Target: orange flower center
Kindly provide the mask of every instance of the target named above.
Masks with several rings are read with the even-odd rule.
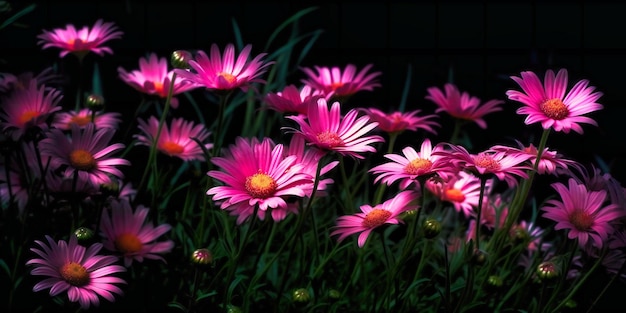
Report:
[[[138,252],[142,249],[143,245],[139,238],[135,234],[125,233],[120,235],[115,239],[114,244],[117,250],[124,254],[130,254]]]
[[[405,166],[404,171],[407,173],[411,175],[418,175],[427,171],[430,170],[431,166],[432,166],[432,162],[427,159],[417,158],[412,160]]]
[[[335,91],[336,90],[342,87],[345,84],[342,82],[332,82],[330,86],[331,90]]]
[[[79,170],[89,171],[97,167],[97,163],[92,154],[88,151],[82,149],[78,149],[70,152],[70,164],[75,168]]]
[[[444,192],[445,197],[448,201],[455,202],[463,202],[466,198],[462,191],[461,190],[452,188],[453,189],[449,189]]]
[[[270,197],[274,194],[278,186],[276,182],[273,178],[268,175],[264,173],[258,173],[253,175],[246,178],[245,184],[245,188],[248,193],[254,198],[258,198],[263,199]]]
[[[366,227],[367,228],[374,228],[379,226],[385,223],[391,215],[392,214],[390,211],[378,208],[374,209],[368,213],[366,215],[362,222],[362,226]]]
[[[569,115],[569,110],[565,104],[559,99],[549,99],[540,104],[540,110],[549,118],[556,120],[561,120],[565,118]]]
[[[237,77],[229,73],[222,72],[220,73],[219,73],[218,77],[220,76],[226,80],[229,84],[232,84],[236,82],[237,81]]]
[[[316,136],[319,143],[328,148],[332,148],[338,146],[344,145],[344,141],[341,139],[337,133],[329,131],[328,131],[317,134],[317,136]]]
[[[184,151],[184,147],[177,143],[172,141],[167,141],[160,145],[160,149],[165,153],[171,155],[176,155],[180,154]]]
[[[20,125],[23,125],[29,122],[40,115],[40,112],[36,111],[26,111],[19,117],[18,121]]]
[[[585,231],[589,229],[593,224],[593,217],[589,214],[585,212],[582,210],[577,210],[570,214],[569,219],[570,223],[578,230],[581,231]]]
[[[83,286],[88,284],[90,280],[90,275],[85,267],[78,263],[73,262],[69,262],[62,266],[60,270],[60,274],[62,278],[70,284],[78,287]]]
[[[474,160],[475,166],[484,168],[491,172],[495,172],[499,170],[500,170],[501,167],[498,161],[494,160],[491,156],[485,155],[479,155],[474,158]]]
[[[82,127],[83,126],[84,126],[91,122],[91,117],[89,116],[84,115],[80,116],[81,115],[74,115],[76,116],[72,116],[69,123],[68,122],[68,126],[71,126],[71,124],[75,124]]]

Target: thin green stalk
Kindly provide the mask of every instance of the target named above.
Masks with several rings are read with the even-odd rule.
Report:
[[[374,200],[373,198],[373,203],[380,203],[384,194],[387,185],[381,182],[378,187],[375,193]],[[388,154],[392,153],[395,145],[396,140],[399,134],[398,132],[393,132],[389,134],[389,139],[388,148],[386,153]]]
[[[485,175],[480,175],[480,187],[479,200],[477,209],[477,213],[475,231],[475,243],[476,241],[475,249],[480,249],[480,237],[481,217],[483,202],[487,178]]]

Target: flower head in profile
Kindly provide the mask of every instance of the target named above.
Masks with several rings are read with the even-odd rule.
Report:
[[[36,81],[37,86],[46,85],[53,85],[62,81],[62,76],[55,73],[54,67],[47,67],[36,75],[32,72],[23,72],[16,75],[9,73],[0,73],[0,93],[9,93],[15,90],[21,90],[29,87],[32,81]]]
[[[418,195],[413,191],[401,191],[397,195],[381,204],[372,206],[367,204],[360,206],[361,212],[351,215],[347,215],[339,217],[336,224],[330,236],[339,235],[338,241],[342,241],[347,237],[353,234],[360,233],[358,237],[358,246],[363,247],[370,233],[375,229],[385,224],[397,224],[402,221],[397,216],[406,211],[415,210],[419,207],[415,201]]]
[[[338,67],[325,67],[315,66],[312,68],[305,67],[301,69],[307,77],[301,80],[303,84],[310,86],[314,89],[321,91],[325,95],[331,95],[335,97],[345,98],[354,94],[360,91],[370,91],[381,85],[377,79],[382,73],[377,71],[375,72],[369,72],[374,64],[369,64],[364,67],[357,73],[357,67],[353,64],[348,64],[343,71]]]
[[[43,130],[48,129],[47,118],[62,108],[58,104],[62,98],[61,92],[57,90],[38,85],[36,80],[31,80],[27,88],[15,90],[6,98],[2,100],[1,107],[2,111],[0,114],[0,125],[3,131],[10,133],[12,138],[16,140],[22,136],[29,129],[33,127],[37,127]]]
[[[452,204],[456,211],[462,213],[467,218],[474,214],[476,208],[478,207],[480,194],[480,182],[479,178],[468,172],[460,171],[455,175],[451,175],[445,180],[428,180],[426,183],[426,188],[441,200]],[[486,181],[485,194],[489,194],[494,181],[490,179]]]
[[[538,165],[537,163],[537,173],[542,174],[551,174],[556,175],[564,170],[568,170],[569,167],[576,168],[580,167],[579,163],[573,160],[567,159],[555,151],[551,151],[547,147],[543,149]],[[524,146],[521,142],[517,141],[518,148],[501,145],[492,146],[492,150],[516,153],[522,153],[526,154],[530,157],[529,161],[534,167],[538,153],[538,149],[532,143],[528,146]]]
[[[124,279],[114,276],[113,274],[126,271],[125,267],[115,264],[118,259],[114,256],[98,254],[103,245],[96,242],[87,248],[79,245],[75,235],[71,235],[68,242],[62,240],[54,241],[50,236],[46,236],[47,243],[38,240],[34,241],[41,248],[31,248],[30,250],[39,256],[26,261],[26,265],[32,266],[31,275],[47,276],[47,278],[37,283],[32,290],[36,292],[50,288],[50,296],[56,296],[66,291],[70,302],[79,302],[82,309],[87,309],[92,306],[98,306],[101,297],[111,302],[115,301],[114,294],[123,295],[122,290],[115,284],[125,284]]]
[[[481,129],[486,129],[487,125],[484,119],[484,115],[503,110],[500,105],[504,103],[503,101],[494,99],[483,103],[477,97],[471,96],[466,92],[461,93],[455,84],[448,83],[444,85],[444,91],[436,87],[431,87],[427,89],[428,94],[425,98],[430,100],[439,106],[435,112],[446,112],[453,117],[461,120],[474,121]]]
[[[319,162],[323,161],[322,159],[325,153],[315,147],[307,146],[303,137],[299,136],[292,136],[289,145],[284,150],[285,157],[292,155],[297,157],[296,164],[300,164],[302,167],[300,171],[309,175],[313,180],[301,186],[305,192],[307,197],[311,197],[313,190],[314,180],[317,173],[317,169]],[[320,167],[319,179],[316,191],[319,193],[325,191],[329,185],[335,181],[331,178],[322,178],[321,176],[325,175],[340,163],[337,161],[332,161]]]
[[[309,86],[305,85],[300,90],[294,85],[288,85],[281,91],[274,93],[269,93],[264,97],[268,108],[281,113],[292,113],[306,115],[309,105],[316,103],[318,99],[323,98],[328,99],[328,97],[321,94],[321,92],[314,90]]]
[[[230,211],[232,215],[237,215],[237,222],[242,223],[256,212],[257,217],[263,221],[268,210],[272,214],[272,218],[277,221],[284,217],[284,210],[288,209],[286,197],[304,197],[306,193],[302,186],[312,182],[312,176],[302,172],[303,166],[298,163],[295,155],[285,156],[283,144],[276,144],[269,138],[265,138],[261,141],[255,138],[249,139],[237,137],[235,144],[224,150],[224,156],[211,158],[211,162],[220,168],[220,170],[210,170],[207,175],[225,184],[210,188],[207,192],[213,200],[221,203],[220,208]]]
[[[421,116],[417,116],[422,110],[417,110],[406,112],[395,111],[390,113],[386,113],[376,108],[369,108],[365,109],[362,109],[370,118],[373,122],[378,122],[378,129],[388,133],[400,133],[407,130],[412,131],[417,131],[418,129],[422,129],[431,133],[436,134],[434,127],[440,127],[439,123],[438,123],[432,119],[439,117],[434,114]]]
[[[169,126],[164,124],[158,137],[157,147],[158,151],[170,156],[179,158],[185,161],[198,160],[205,160],[204,152],[201,146],[191,138],[197,139],[200,143],[206,141],[210,133],[203,124],[196,124],[192,121],[188,121],[182,118],[173,118]],[[138,122],[141,133],[133,136],[138,140],[136,144],[141,145],[151,146],[159,130],[159,121],[155,116],[151,116],[147,121],[139,118]],[[210,149],[213,147],[213,143],[205,143],[203,148]]]
[[[174,246],[173,240],[159,240],[160,237],[170,231],[171,227],[169,224],[161,224],[155,227],[147,220],[149,209],[140,205],[134,210],[128,200],[112,200],[110,204],[109,210],[103,209],[100,226],[104,242],[105,249],[119,253],[124,260],[124,266],[129,267],[133,261],[142,262],[146,259],[164,260],[161,255],[170,252]]]
[[[555,229],[558,230],[564,229],[568,230],[568,239],[578,239],[578,243],[582,247],[589,245],[601,248],[606,243],[609,237],[615,230],[614,225],[618,219],[622,218],[626,212],[620,210],[618,205],[613,203],[604,205],[607,194],[606,190],[591,191],[583,184],[578,183],[574,178],[569,178],[567,186],[561,183],[555,183],[551,185],[558,193],[562,200],[552,199],[547,201],[545,206],[541,208],[544,212],[543,217],[547,218],[556,222]]]
[[[65,176],[79,175],[81,181],[90,181],[96,186],[111,182],[111,175],[119,178],[123,178],[123,173],[116,167],[122,165],[130,165],[129,161],[125,159],[111,157],[111,155],[125,147],[122,143],[109,144],[115,132],[115,129],[107,128],[96,129],[94,124],[90,123],[82,129],[76,125],[72,125],[71,130],[71,135],[68,137],[61,129],[51,129],[48,133],[48,137],[39,142],[42,155],[50,157],[50,164],[53,169],[62,169]]]
[[[582,115],[604,108],[596,101],[602,96],[602,92],[594,92],[595,87],[589,86],[589,80],[581,80],[574,85],[571,90],[567,93],[568,77],[567,70],[562,69],[555,75],[552,70],[546,71],[543,85],[535,73],[528,71],[522,72],[520,77],[511,77],[524,91],[510,90],[506,92],[509,99],[520,102],[524,105],[516,111],[519,115],[526,114],[525,124],[541,123],[544,129],[553,129],[560,132],[568,133],[572,130],[583,135],[583,128],[578,124],[583,123],[598,126],[593,119]]]
[[[121,67],[117,69],[119,76],[124,82],[138,91],[150,95],[155,95],[163,99],[167,98],[174,72],[173,70],[168,70],[168,60],[164,57],[159,58],[156,53],[151,53],[146,57],[139,58],[139,69],[133,70],[129,72]],[[198,85],[189,80],[186,80],[179,76],[177,76],[174,81],[172,93],[171,104],[174,109],[178,106],[178,101],[174,96],[199,87]]]
[[[303,136],[308,143],[326,151],[333,151],[345,156],[361,159],[365,158],[359,153],[368,152],[376,152],[375,147],[369,145],[379,142],[384,142],[383,138],[377,135],[365,136],[365,134],[376,127],[379,124],[375,122],[368,124],[369,116],[362,116],[357,119],[358,113],[356,109],[350,110],[342,119],[341,112],[341,107],[339,102],[334,102],[329,110],[329,108],[326,100],[322,98],[317,101],[317,103],[309,105],[306,117],[301,115],[295,116],[287,116],[287,118],[293,120],[300,126],[299,130],[289,127],[282,128],[297,134]]]
[[[77,110],[73,110],[65,112],[59,112],[55,115],[52,123],[52,127],[64,130],[70,130],[73,124],[83,128],[90,123],[94,123],[97,128],[108,128],[117,129],[121,121],[121,114],[117,112],[113,112],[93,111],[87,108]]]
[[[264,83],[259,77],[266,72],[268,66],[275,62],[265,62],[263,59],[267,54],[263,52],[249,61],[252,45],[247,45],[242,49],[237,58],[235,58],[235,48],[233,44],[227,44],[222,55],[217,44],[212,44],[210,51],[210,56],[200,49],[194,59],[189,61],[190,70],[178,69],[174,70],[180,77],[211,90],[228,91],[240,88],[245,91],[251,83],[259,82]]]
[[[66,29],[60,28],[53,29],[52,31],[44,30],[43,33],[37,36],[39,40],[38,44],[43,44],[43,49],[54,47],[61,49],[60,56],[61,58],[70,53],[75,53],[81,60],[87,53],[92,52],[102,56],[106,53],[113,54],[112,50],[108,47],[102,45],[106,42],[113,39],[119,39],[124,34],[111,22],[104,22],[99,18],[92,27],[85,26],[78,30],[71,24],[66,25]]]
[[[19,215],[22,216],[30,199],[35,198],[30,195],[38,191],[32,182],[41,180],[41,172],[38,165],[39,163],[33,141],[15,142],[15,149],[11,153],[0,159],[0,201],[5,209],[14,203],[17,207]],[[20,150],[17,145],[21,145],[21,154],[16,152]]]

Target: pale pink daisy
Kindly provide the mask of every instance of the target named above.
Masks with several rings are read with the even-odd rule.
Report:
[[[58,104],[63,97],[60,91],[38,85],[36,80],[31,80],[27,88],[15,90],[6,98],[2,100],[0,118],[0,125],[3,131],[9,133],[14,140],[18,139],[30,128],[37,127],[43,130],[48,129],[47,118],[62,108]]]
[[[86,247],[79,245],[75,235],[71,235],[68,242],[61,240],[55,242],[50,236],[46,236],[47,243],[38,240],[34,240],[41,248],[29,249],[40,257],[29,259],[26,264],[34,267],[31,271],[31,275],[37,275],[46,276],[47,278],[37,283],[32,290],[36,292],[50,288],[50,296],[56,296],[66,291],[70,302],[79,302],[82,309],[87,309],[99,305],[101,297],[111,302],[115,301],[115,294],[122,295],[123,291],[115,284],[126,284],[124,279],[112,275],[127,270],[122,266],[114,264],[119,260],[114,256],[97,254],[103,246],[99,242]]]
[[[589,86],[588,80],[582,80],[576,83],[567,94],[568,76],[566,69],[562,69],[555,75],[552,70],[546,71],[543,86],[537,75],[530,71],[521,72],[521,77],[510,77],[522,88],[523,92],[512,90],[506,92],[509,99],[525,104],[517,110],[517,114],[527,114],[525,121],[527,125],[539,122],[544,129],[552,129],[566,133],[572,130],[583,135],[583,130],[579,123],[585,123],[597,126],[596,122],[592,119],[582,115],[602,109],[602,105],[595,102],[602,96],[602,92],[594,92],[595,87]]]
[[[365,108],[367,109],[362,109],[370,118],[374,122],[378,122],[378,129],[388,133],[400,133],[407,130],[412,131],[417,131],[418,129],[422,129],[431,133],[436,134],[434,127],[438,127],[441,125],[432,119],[439,117],[438,115],[432,114],[431,115],[417,116],[422,110],[417,110],[406,112],[395,111],[390,113],[386,113],[376,108]]]
[[[403,212],[418,209],[418,205],[416,204],[417,194],[413,191],[402,191],[394,197],[382,203],[373,206],[366,204],[360,206],[361,212],[351,215],[340,216],[337,220],[337,224],[333,228],[330,236],[339,235],[338,241],[342,241],[347,237],[353,234],[360,233],[358,237],[358,246],[363,247],[370,233],[375,229],[385,224],[397,224],[403,221],[397,217]]]
[[[542,174],[551,174],[556,175],[562,170],[566,170],[570,167],[578,168],[581,165],[576,161],[563,158],[562,155],[555,151],[550,151],[547,147],[543,149],[538,165],[537,163],[537,173]],[[498,151],[521,153],[528,154],[530,157],[529,161],[534,167],[538,153],[537,147],[532,144],[528,146],[524,146],[521,142],[517,141],[518,147],[512,147],[501,145],[493,146],[491,149]]]
[[[257,138],[248,139],[237,136],[235,144],[226,149],[223,157],[213,157],[210,161],[221,169],[208,171],[208,176],[221,181],[224,185],[210,188],[207,192],[213,200],[221,203],[220,208],[230,211],[232,215],[237,215],[237,223],[242,223],[253,214],[257,205],[257,217],[262,220],[270,209],[274,220],[280,220],[287,208],[286,197],[303,197],[307,195],[302,185],[311,183],[312,177],[302,171],[303,165],[298,163],[295,155],[285,156],[283,144],[276,144],[269,138],[265,138],[260,142]]]
[[[97,111],[95,112],[87,108],[85,108],[77,111],[73,110],[65,112],[59,112],[55,114],[54,119],[51,125],[56,128],[64,130],[70,130],[73,124],[83,128],[90,123],[95,123],[96,128],[108,128],[117,129],[121,121],[121,114],[117,112],[111,112]]]
[[[608,236],[614,232],[614,223],[619,219],[623,217],[626,212],[620,210],[618,204],[612,204],[604,205],[607,194],[605,190],[593,191],[588,190],[584,184],[579,184],[575,179],[569,178],[567,187],[561,183],[555,183],[551,185],[559,194],[561,201],[554,199],[548,200],[545,205],[541,208],[544,212],[543,217],[550,219],[556,222],[555,230],[559,230],[564,229],[568,230],[568,239],[578,239],[579,244],[582,248],[588,245],[600,248],[607,242]]]
[[[63,169],[65,176],[79,175],[82,181],[89,180],[96,186],[102,184],[111,182],[111,175],[120,178],[124,176],[122,172],[116,167],[122,165],[130,165],[129,161],[125,159],[112,157],[111,155],[125,147],[123,143],[108,144],[113,137],[115,130],[110,128],[101,128],[96,130],[94,124],[90,123],[82,129],[76,125],[72,125],[70,138],[61,129],[51,129],[48,133],[48,137],[42,140],[40,143],[41,154],[50,157],[50,165],[52,170]]]
[[[480,193],[480,182],[479,178],[468,172],[460,171],[455,175],[449,176],[447,180],[439,180],[431,179],[426,182],[426,188],[441,200],[452,204],[456,211],[462,213],[467,218],[474,214],[479,203]],[[493,183],[493,179],[488,179],[486,183],[484,194],[489,194]]]
[[[170,224],[160,224],[156,227],[147,221],[149,209],[140,204],[134,211],[128,200],[112,200],[108,209],[103,210],[100,224],[100,228],[103,238],[104,246],[107,250],[119,253],[124,260],[124,266],[129,267],[134,261],[142,262],[146,259],[166,261],[161,255],[168,253],[173,249],[175,243],[171,240],[159,240],[159,238],[171,230]]]
[[[203,124],[196,124],[192,121],[188,121],[182,118],[173,118],[169,126],[165,123],[161,130],[156,147],[160,152],[173,157],[177,157],[185,161],[199,160],[201,161],[205,160],[204,152],[201,146],[191,138],[197,139],[200,143],[206,141],[210,133]],[[136,135],[132,136],[137,139],[136,145],[152,146],[158,132],[159,121],[155,116],[151,116],[148,120],[138,119],[138,127],[141,133]],[[214,145],[211,143],[203,143],[204,149],[211,149]]]
[[[443,151],[443,146],[439,144],[433,147],[429,139],[424,139],[419,153],[413,147],[407,146],[402,151],[402,155],[396,154],[386,154],[384,157],[392,161],[387,163],[376,166],[370,170],[374,175],[378,175],[374,181],[376,183],[380,181],[387,185],[391,185],[396,181],[400,180],[399,188],[403,190],[416,181],[418,177],[428,178],[437,175],[445,179],[450,175],[457,172],[457,168],[435,152]]]
[[[108,47],[102,45],[107,41],[120,38],[124,34],[111,22],[104,22],[99,18],[91,28],[85,26],[78,30],[71,24],[66,25],[66,29],[60,28],[56,28],[51,31],[45,30],[36,38],[40,39],[37,44],[43,44],[43,50],[52,47],[61,49],[60,56],[61,58],[70,53],[75,53],[81,60],[88,52],[92,52],[102,56],[106,53],[113,54],[112,50]]]
[[[361,159],[365,158],[359,153],[368,152],[376,152],[375,147],[369,145],[379,142],[384,142],[383,138],[377,135],[369,136],[363,136],[368,132],[376,127],[379,124],[375,122],[368,124],[369,116],[362,116],[357,119],[358,114],[358,110],[352,108],[342,119],[341,112],[341,107],[339,102],[334,102],[329,110],[327,100],[322,98],[318,100],[316,104],[309,105],[306,117],[301,115],[285,117],[294,121],[300,126],[300,130],[290,127],[282,128],[297,134],[303,136],[308,143],[318,147],[323,150],[333,151],[345,156]]]
[[[310,86],[305,85],[300,90],[294,85],[288,85],[281,91],[274,93],[268,93],[264,98],[268,108],[281,113],[293,113],[307,115],[308,107],[312,103],[317,103],[318,99],[323,98],[328,99],[328,97],[321,94],[321,92],[313,90]]]
[[[267,62],[262,59],[268,54],[264,52],[249,60],[252,45],[246,45],[235,60],[235,49],[233,44],[227,44],[222,55],[217,44],[212,44],[209,57],[203,50],[198,51],[194,59],[189,61],[190,70],[174,69],[178,76],[211,90],[217,90],[228,91],[240,88],[245,91],[252,82],[265,83],[259,77],[266,72],[268,66],[275,62]]]
[[[129,72],[120,67],[117,70],[121,79],[126,83],[138,91],[150,95],[155,95],[163,99],[167,98],[174,72],[173,70],[168,70],[168,63],[167,59],[163,57],[159,58],[156,53],[150,53],[147,58],[143,57],[139,59],[139,69]],[[186,80],[179,76],[177,76],[174,81],[172,93],[171,104],[173,108],[178,108],[178,100],[174,96],[191,90],[200,87],[191,81]]]
[[[370,91],[381,85],[377,79],[382,73],[377,71],[372,73],[370,70],[374,64],[369,64],[364,67],[357,73],[357,67],[353,64],[348,64],[343,71],[338,67],[326,67],[314,66],[314,69],[306,67],[301,69],[307,77],[301,80],[302,83],[322,92],[325,95],[331,95],[337,97],[345,97],[350,96],[360,91]]]
[[[502,110],[501,104],[505,101],[493,99],[484,103],[478,98],[470,95],[466,92],[461,93],[455,84],[448,83],[444,85],[445,94],[441,89],[434,87],[427,88],[428,95],[424,98],[430,100],[439,106],[435,112],[446,112],[451,116],[455,118],[475,122],[481,129],[486,129],[487,125],[483,117],[488,114]]]

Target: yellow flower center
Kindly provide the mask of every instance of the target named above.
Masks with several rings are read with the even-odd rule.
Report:
[[[172,141],[167,141],[160,145],[160,149],[165,153],[171,155],[176,155],[180,154],[184,151],[184,147],[177,143]]]
[[[341,139],[337,133],[329,131],[328,131],[317,134],[317,136],[316,136],[319,143],[323,146],[327,148],[331,148],[339,146],[344,145],[344,141]]]
[[[82,127],[83,126],[84,126],[91,122],[91,116],[82,115],[74,115],[76,116],[72,116],[68,124],[71,128],[71,124],[75,124]]]
[[[445,197],[448,201],[455,202],[463,202],[466,198],[462,191],[458,189],[449,189],[444,192]]]
[[[85,267],[78,263],[73,262],[69,262],[62,266],[60,270],[60,274],[63,279],[70,284],[77,287],[84,286],[88,284],[90,280],[90,275]]]
[[[556,120],[561,120],[565,118],[569,115],[569,110],[565,104],[559,99],[551,99],[547,100],[540,104],[540,110],[549,118]]]
[[[97,163],[92,154],[88,151],[82,149],[78,149],[70,152],[70,164],[75,168],[79,170],[89,171],[97,167]]]
[[[263,199],[270,197],[274,194],[278,186],[274,179],[268,175],[264,173],[258,173],[253,175],[246,178],[245,184],[245,188],[248,193],[254,198],[258,198]]]
[[[29,122],[40,115],[40,112],[36,111],[26,111],[19,117],[18,122],[21,125],[23,125]]]
[[[570,223],[578,230],[581,231],[585,231],[589,229],[593,224],[593,217],[589,214],[585,212],[582,210],[577,210],[570,214],[569,219]]]
[[[374,209],[368,213],[366,215],[362,222],[362,226],[366,227],[367,228],[374,228],[379,226],[385,223],[391,215],[392,214],[390,211],[378,208]]]
[[[226,80],[229,84],[232,84],[236,82],[237,81],[237,77],[229,73],[222,72],[220,73],[219,73],[218,77],[220,76]]]
[[[125,233],[120,235],[115,239],[114,244],[117,250],[124,254],[130,254],[138,252],[142,249],[143,245],[139,238],[135,234]]]
[[[404,169],[405,173],[412,175],[418,175],[427,171],[430,170],[431,166],[432,166],[432,162],[427,159],[417,158],[412,160],[406,165]]]
[[[490,172],[494,172],[499,171],[501,167],[498,161],[494,160],[491,156],[485,155],[479,155],[474,158],[474,160],[475,166],[484,168],[488,170]]]

